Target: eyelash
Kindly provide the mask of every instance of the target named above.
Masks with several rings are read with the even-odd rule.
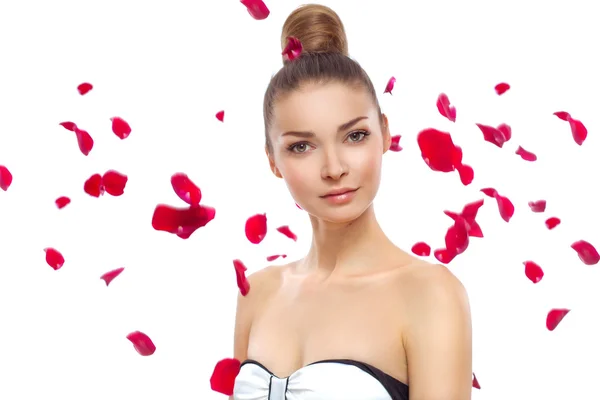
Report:
[[[353,141],[353,143],[359,143],[365,140],[370,134],[370,132],[363,130],[359,130],[351,132],[347,135],[347,138],[354,134],[359,134],[363,135],[361,139],[356,141]],[[308,145],[308,143],[306,142],[298,142],[300,143],[295,143],[288,147],[287,146],[287,151],[288,151],[295,154],[302,154],[306,152],[298,152],[294,151],[295,148],[300,145],[305,144],[303,145]]]

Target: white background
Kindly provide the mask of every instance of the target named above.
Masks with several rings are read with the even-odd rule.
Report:
[[[10,168],[15,180],[7,192],[0,191],[0,399],[221,399],[226,397],[210,391],[209,380],[215,361],[232,355],[232,330],[237,290],[232,260],[240,257],[252,272],[267,265],[266,256],[285,252],[291,260],[302,256],[309,246],[310,228],[306,214],[296,208],[282,181],[271,176],[263,150],[262,98],[270,77],[281,67],[279,35],[285,18],[301,2],[285,0],[267,2],[272,14],[264,21],[253,20],[239,1],[24,1],[0,4],[0,164]],[[468,250],[449,265],[470,292],[474,329],[474,369],[483,388],[473,394],[474,400],[596,398],[599,356],[600,266],[584,266],[569,244],[583,238],[600,248],[598,199],[597,194],[600,149],[598,25],[589,1],[432,1],[411,2],[324,0],[339,13],[347,29],[351,54],[370,73],[394,134],[402,134],[402,152],[385,154],[383,183],[375,207],[385,231],[403,249],[422,239],[437,249],[451,221],[442,210],[460,211],[465,203],[484,197],[478,189],[492,186],[512,200],[517,210],[509,224],[501,220],[495,202],[487,197],[478,218],[486,238],[473,240]],[[184,206],[171,189],[170,175],[184,171],[202,188],[204,204],[217,208],[216,219],[186,240],[151,229],[151,216],[156,203]],[[415,138],[427,126],[450,131],[475,173],[474,183],[464,188],[456,175],[429,171],[420,156]],[[93,198],[83,193],[83,183],[90,175],[114,169],[129,176],[124,196]],[[243,235],[246,217],[266,211],[270,230],[263,244],[251,245]],[[502,150],[485,141],[474,123],[497,125],[504,122],[513,127],[513,138]],[[586,124],[590,134],[581,148],[573,142],[568,124],[551,114],[566,110]],[[80,153],[73,133],[57,125],[71,120],[94,136],[95,146],[87,158]],[[125,335],[136,329],[149,334],[158,348],[150,358],[138,355]],[[442,91],[458,109],[455,125],[439,115],[434,102]],[[546,313],[553,307],[573,309],[553,333],[545,330]],[[545,278],[535,286],[525,276],[522,261],[533,260],[545,268]],[[67,261],[57,272],[45,264],[43,248],[56,247]],[[112,116],[124,117],[134,130],[125,141],[111,133]],[[528,164],[513,153],[519,144],[538,155],[539,161]],[[549,201],[546,214],[532,214],[526,202],[541,199]],[[121,266],[126,270],[107,287],[99,275]],[[274,230],[285,223],[300,237],[296,244]],[[544,220],[554,215],[564,222],[551,232],[545,228]],[[83,97],[75,89],[81,82],[91,82],[95,88]],[[390,75],[398,79],[392,95],[382,93]],[[504,80],[513,88],[497,97],[493,87]],[[53,201],[64,194],[73,202],[59,211]],[[218,110],[225,110],[224,124],[214,118]]]

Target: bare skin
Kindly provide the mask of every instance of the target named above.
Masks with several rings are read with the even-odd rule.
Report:
[[[271,136],[273,151],[267,153],[273,174],[284,179],[295,201],[309,213],[313,231],[312,245],[305,258],[283,266],[270,266],[249,276],[251,289],[247,296],[238,298],[234,344],[234,357],[240,360],[253,359],[268,367],[277,376],[286,377],[309,363],[327,359],[352,359],[370,364],[409,385],[411,400],[466,400],[471,398],[471,325],[468,299],[463,286],[445,266],[428,264],[397,248],[386,236],[377,222],[372,203],[379,187],[382,155],[390,148],[390,135],[386,117],[381,124],[376,108],[365,92],[336,83],[321,85],[307,85],[277,102]],[[358,188],[352,200],[343,204],[334,204],[321,197],[328,192],[343,187]],[[361,116],[366,117],[339,131],[340,125]],[[291,131],[311,131],[312,134],[285,134]]]

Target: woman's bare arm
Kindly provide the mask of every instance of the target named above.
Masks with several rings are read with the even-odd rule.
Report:
[[[408,361],[408,377],[411,400],[470,400],[472,389],[472,333],[469,301],[463,285],[446,267],[440,266],[424,267],[416,278],[415,285],[414,301],[410,306],[409,324],[404,339],[404,343]]]

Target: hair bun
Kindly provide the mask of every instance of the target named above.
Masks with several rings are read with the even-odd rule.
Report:
[[[323,5],[313,4],[307,4],[299,7],[290,14],[284,23],[281,37],[282,51],[287,46],[287,38],[291,36],[297,38],[302,44],[303,48],[302,53],[339,53],[348,56],[348,44],[346,34],[341,20],[337,14],[330,8]]]

